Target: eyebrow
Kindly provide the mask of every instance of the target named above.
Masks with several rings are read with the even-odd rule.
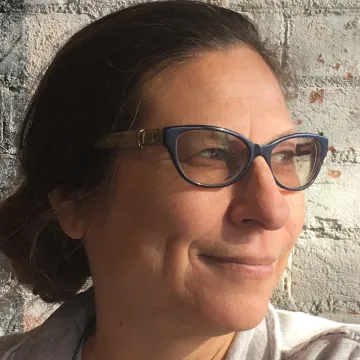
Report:
[[[284,132],[280,133],[273,137],[272,137],[268,143],[269,144],[278,139],[285,136],[290,135],[291,135],[297,132],[298,131],[294,128],[293,128],[291,129],[290,129]]]

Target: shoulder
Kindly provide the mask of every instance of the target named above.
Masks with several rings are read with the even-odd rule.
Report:
[[[8,336],[0,337],[0,360],[4,360],[45,359],[59,360],[70,359],[74,354],[90,320],[94,318],[94,314],[93,295],[91,289],[80,294],[75,298],[63,304],[42,324],[33,330],[20,334],[13,334]]]
[[[339,323],[304,313],[270,309],[274,321],[278,327],[278,334],[281,350],[281,359],[295,360],[299,359],[316,360],[325,359],[329,360],[342,359],[360,359],[360,325]]]
[[[30,332],[28,333],[18,333],[0,337],[0,360],[2,360],[5,355],[10,351],[16,351],[14,350],[21,346],[29,334]]]

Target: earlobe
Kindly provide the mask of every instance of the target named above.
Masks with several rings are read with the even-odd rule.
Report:
[[[60,195],[60,191],[57,189],[49,193],[48,196],[49,201],[56,215],[60,225],[65,234],[71,238],[76,239],[82,239],[85,233],[84,228],[84,218],[80,215],[81,213],[79,205],[74,201],[65,199]]]

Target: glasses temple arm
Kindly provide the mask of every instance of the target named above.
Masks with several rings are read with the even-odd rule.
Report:
[[[141,130],[137,131],[137,130],[130,131],[120,132],[109,134],[105,136],[98,141],[95,146],[96,148],[109,149],[143,148],[145,146],[158,146],[163,144],[164,129],[159,128],[157,129]]]

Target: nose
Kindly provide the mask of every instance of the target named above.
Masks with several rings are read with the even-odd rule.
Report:
[[[248,171],[238,182],[234,184],[234,194],[229,213],[230,219],[235,225],[238,225],[250,222],[267,230],[277,230],[283,227],[287,222],[290,216],[290,209],[286,197],[286,190],[281,190],[277,185],[270,169],[263,157],[257,157]]]

